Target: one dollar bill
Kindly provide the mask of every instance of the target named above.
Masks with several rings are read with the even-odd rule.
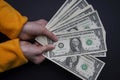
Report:
[[[103,68],[105,64],[103,61],[99,60],[98,59],[91,56],[86,56],[88,55],[78,56],[80,55],[76,56],[66,57],[61,57],[54,59],[51,60],[63,68],[67,70],[80,78],[84,80],[96,80],[98,76]]]
[[[48,41],[49,44],[52,44],[56,46],[56,48],[48,53],[50,58],[58,57],[63,56],[79,55],[81,55],[93,53],[97,53],[107,51],[105,39],[104,41],[103,30],[102,28],[97,28],[95,29],[88,30],[84,31],[81,31],[69,33],[59,34],[57,36],[58,38],[58,42]]]

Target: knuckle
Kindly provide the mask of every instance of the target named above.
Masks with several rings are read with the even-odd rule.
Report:
[[[47,29],[46,28],[42,28],[43,30],[43,32],[47,32]]]
[[[46,23],[47,23],[47,20],[43,19],[40,19],[41,22]]]
[[[47,46],[45,46],[41,48],[41,53],[42,53],[47,50]]]
[[[48,29],[44,28],[43,27],[43,31],[42,31],[44,35],[50,35],[50,31]]]

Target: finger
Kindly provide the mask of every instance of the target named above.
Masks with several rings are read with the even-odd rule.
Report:
[[[48,23],[45,19],[41,19],[36,21],[35,22],[39,24],[43,27],[46,27],[44,26]]]
[[[42,34],[46,36],[54,41],[58,41],[58,39],[56,35],[55,35],[47,29],[45,28],[44,29],[43,27]]]
[[[35,21],[35,22],[41,25],[40,32],[40,34],[42,34],[48,37],[54,41],[57,41],[58,40],[56,36],[51,32],[45,28],[46,24],[49,22],[45,21],[47,20],[42,19]]]
[[[36,64],[38,64],[44,61],[45,59],[46,58],[42,55],[38,55],[40,56],[36,56],[34,62]]]
[[[55,47],[54,45],[47,45],[43,46],[34,44],[32,46],[33,48],[29,50],[33,53],[34,53],[35,57],[37,55],[40,55],[47,51],[53,50]]]
[[[48,44],[50,45],[41,46],[40,49],[40,53],[43,53],[47,51],[53,50],[55,47],[54,45]]]
[[[37,42],[33,43],[37,46],[43,46]]]

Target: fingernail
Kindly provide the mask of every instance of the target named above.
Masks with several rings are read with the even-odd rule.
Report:
[[[56,35],[55,39],[56,43],[58,41],[58,37]]]
[[[49,45],[53,48],[55,48],[55,45],[51,45],[53,44]]]

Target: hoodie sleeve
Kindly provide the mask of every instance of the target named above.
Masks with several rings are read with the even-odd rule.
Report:
[[[23,64],[27,63],[27,59],[24,56],[21,50],[19,43],[19,39],[17,39],[18,36],[23,26],[27,21],[27,17],[23,16],[17,11],[13,8],[6,2],[4,0],[0,0],[0,32],[4,34],[10,38],[11,39],[13,40],[11,40],[6,42],[0,43],[0,72],[4,72],[5,71],[19,66]]]
[[[19,39],[15,39],[5,42],[1,43],[0,46],[0,72],[4,72],[5,71],[19,66],[24,64],[28,62],[28,61],[24,56],[19,45]]]
[[[16,10],[12,7],[6,2],[4,0],[0,0],[0,32],[4,34],[10,38],[11,39],[17,38],[23,26],[27,21],[28,20],[27,17],[23,16]]]

